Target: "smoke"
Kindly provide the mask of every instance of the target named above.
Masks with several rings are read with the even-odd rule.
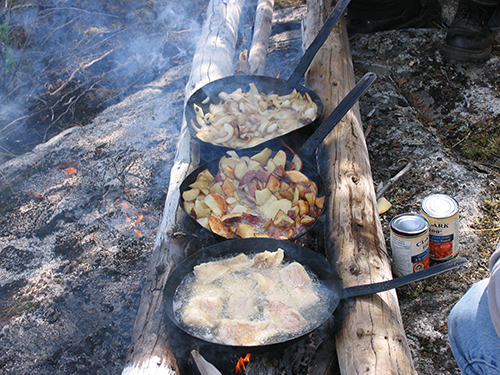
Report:
[[[117,0],[100,1],[88,0],[26,0],[13,2],[9,0],[0,17],[0,161],[28,151],[37,144],[45,141],[66,128],[86,125],[102,110],[138,90],[174,66],[190,62],[194,52],[196,39],[201,29],[202,17],[207,2],[194,0],[190,2],[161,0],[147,1]]]

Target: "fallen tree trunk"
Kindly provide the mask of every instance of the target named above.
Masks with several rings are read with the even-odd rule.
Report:
[[[328,200],[327,225],[325,232],[326,254],[332,264],[336,265],[344,287],[383,281],[392,278],[390,263],[386,255],[386,247],[378,213],[368,154],[359,113],[359,106],[355,105],[325,140],[319,150],[320,167],[330,189]],[[401,318],[396,291],[392,291],[356,298],[345,303],[340,331],[336,336],[336,347],[341,374],[408,374],[415,373]],[[355,84],[351,55],[345,23],[340,21],[323,47],[316,56],[306,76],[306,84],[319,94],[325,105],[325,118]],[[308,5],[311,9],[304,25],[304,46],[310,43],[332,9],[332,4],[315,4],[317,0],[309,0]]]
[[[274,0],[259,0],[257,7],[254,28],[254,34],[249,54],[249,66],[250,74],[263,75],[267,53],[272,26],[272,19],[274,3]]]
[[[171,172],[170,182],[161,224],[157,236],[146,282],[134,328],[130,354],[122,374],[176,374],[180,373],[173,346],[165,326],[165,315],[162,305],[163,289],[171,269],[184,258],[188,236],[177,232],[178,225],[182,222],[179,206],[179,186],[191,168],[197,167],[197,160],[193,158],[191,147],[191,138],[184,119],[176,157]],[[214,0],[209,3],[207,16],[194,58],[189,82],[186,88],[185,100],[199,87],[213,80],[231,74],[233,56],[237,38],[237,33],[243,0],[234,0],[225,2],[221,0]]]

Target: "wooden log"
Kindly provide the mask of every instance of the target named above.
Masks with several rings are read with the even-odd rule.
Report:
[[[272,27],[272,19],[274,3],[274,0],[259,0],[257,5],[253,37],[248,60],[250,68],[250,74],[262,75],[264,71],[267,54],[267,50],[269,45],[269,39]]]
[[[185,257],[186,236],[177,233],[178,224],[182,221],[179,205],[179,186],[191,168],[195,168],[198,162],[192,157],[191,138],[184,118],[176,156],[171,172],[168,193],[166,198],[162,221],[158,232],[149,266],[149,270],[134,327],[130,353],[122,375],[147,374],[180,374],[179,368],[165,323],[165,316],[162,303],[163,289],[171,269]],[[212,0],[208,5],[207,16],[194,58],[189,82],[186,88],[186,100],[196,89],[209,82],[232,73],[232,61],[237,38],[237,33],[243,0]]]
[[[198,43],[193,61],[193,65],[189,83],[186,87],[186,99],[198,88],[212,81],[229,75],[233,73],[233,60],[238,33],[238,27],[244,0],[230,0],[226,1],[218,0],[211,0],[208,6],[207,15],[202,32]]]
[[[367,148],[360,119],[359,106],[355,105],[324,141],[318,152],[322,173],[330,187],[327,210],[326,253],[330,261],[337,266],[344,287],[383,281],[392,278],[390,263],[386,255],[385,242],[378,213]],[[345,301],[345,311],[339,332],[336,337],[336,347],[341,374],[416,374],[403,327],[396,291],[391,291]],[[315,58],[306,76],[306,84],[319,94],[325,105],[324,117],[328,115],[355,84],[353,68],[345,22],[341,19],[328,40]],[[308,8],[312,8],[303,26],[305,46],[310,43],[332,8],[332,3],[319,4],[322,0],[308,0]]]

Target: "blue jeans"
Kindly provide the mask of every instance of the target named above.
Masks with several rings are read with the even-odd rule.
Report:
[[[451,348],[456,361],[460,369],[464,375],[481,374],[496,374],[500,375],[500,338],[497,334],[490,317],[487,295],[487,286],[490,279],[485,279],[473,285],[451,310],[448,322],[448,332]]]

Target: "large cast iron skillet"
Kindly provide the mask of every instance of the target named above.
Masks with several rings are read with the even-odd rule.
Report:
[[[421,271],[388,281],[346,288],[343,288],[340,280],[336,272],[329,262],[318,253],[293,242],[258,238],[225,241],[200,250],[180,263],[171,273],[164,289],[164,300],[168,317],[182,330],[191,336],[209,343],[205,338],[194,335],[175,315],[173,306],[174,296],[177,288],[185,277],[193,272],[193,268],[199,264],[215,260],[222,257],[233,256],[243,253],[250,255],[267,250],[275,251],[279,248],[283,249],[285,256],[285,261],[296,261],[314,273],[326,288],[328,295],[324,296],[328,301],[327,306],[317,321],[311,323],[311,328],[308,332],[295,336],[289,336],[281,342],[267,345],[253,346],[234,346],[214,341],[211,343],[236,350],[244,348],[250,350],[257,347],[260,349],[281,344],[295,340],[311,332],[325,322],[333,313],[342,299],[350,298],[382,292],[433,276],[455,268],[465,263],[466,258],[456,258]]]
[[[310,159],[315,150],[349,110],[359,98],[368,88],[376,78],[375,73],[366,73],[332,112],[314,132],[301,146],[293,151],[280,145],[274,148],[273,157],[278,150],[283,149],[287,154],[287,160],[291,160],[294,153],[298,153],[303,162],[302,172],[312,181],[318,186],[318,196],[322,196],[327,194],[323,180],[319,172]],[[188,175],[180,185],[180,204],[184,209],[184,202],[182,195],[196,179],[200,172],[208,168],[214,177],[219,169],[220,156],[203,164]],[[238,156],[252,156],[257,153],[254,149],[238,150]],[[196,226],[201,228],[201,225],[187,213]],[[217,234],[213,233],[216,240],[225,239]],[[300,236],[288,239],[293,240],[303,235],[305,231]]]
[[[202,108],[205,114],[209,112],[209,104],[216,104],[220,102],[219,93],[223,91],[229,93],[241,88],[244,92],[248,91],[250,83],[254,83],[259,91],[269,95],[272,94],[287,95],[295,89],[302,94],[308,93],[318,106],[318,116],[315,120],[294,131],[279,137],[279,143],[282,139],[288,144],[294,146],[302,139],[307,138],[317,126],[323,110],[323,103],[317,94],[309,88],[299,84],[317,52],[326,40],[337,21],[344,12],[350,0],[339,0],[315,39],[306,51],[288,80],[265,76],[247,75],[228,76],[208,83],[193,93],[186,103],[185,116],[189,129],[193,137],[197,139],[196,135],[198,131],[192,124],[197,124],[194,103]],[[202,155],[207,160],[222,155],[231,148],[200,140]],[[273,148],[278,143],[274,139],[248,149],[258,150],[267,147]],[[207,102],[205,101],[207,97],[211,99]]]

